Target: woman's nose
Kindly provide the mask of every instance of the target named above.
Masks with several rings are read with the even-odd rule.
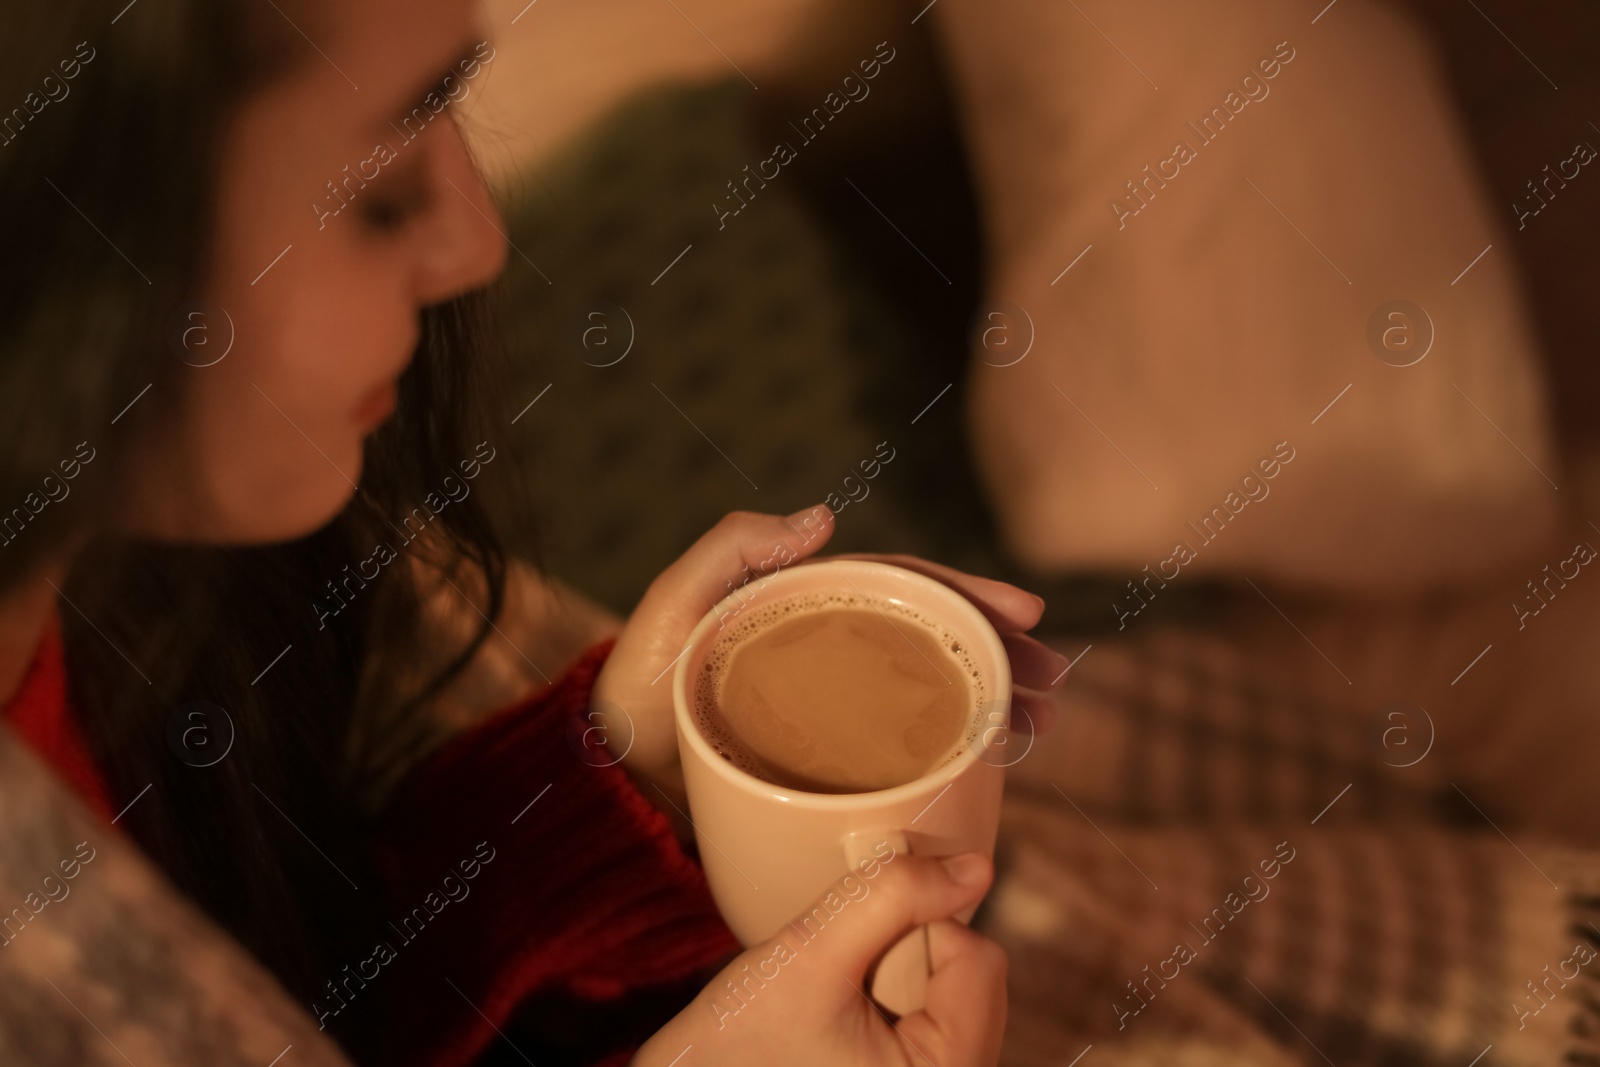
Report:
[[[418,260],[417,281],[419,304],[439,303],[484,285],[497,277],[506,264],[507,247],[500,215],[471,158],[461,132],[454,122],[445,122],[435,130],[442,140],[435,150],[435,202],[426,225],[416,228],[414,246]]]

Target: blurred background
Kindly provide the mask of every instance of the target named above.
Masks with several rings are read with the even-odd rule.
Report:
[[[1007,1063],[1519,1063],[1600,1062],[1600,993],[1590,968],[1558,992],[1539,977],[1600,937],[1600,831],[1588,789],[1600,730],[1591,648],[1600,631],[1600,582],[1570,576],[1573,546],[1600,542],[1594,403],[1600,178],[1588,174],[1600,137],[1600,7],[1572,2],[1237,0],[1216,4],[943,0],[865,7],[826,0],[490,0],[498,56],[466,119],[474,148],[500,196],[513,249],[503,285],[506,445],[518,468],[497,501],[520,551],[617,612],[727,510],[786,513],[826,499],[839,516],[833,550],[906,551],[1025,585],[1049,601],[1043,630],[1075,663],[1060,692],[1061,723],[1011,768],[997,888],[977,920],[1012,956]],[[1295,854],[1272,894],[1211,943],[1193,930],[1276,847]],[[1186,938],[1202,959],[1147,1006],[1132,984]]]
[[[1149,557],[1128,568],[1104,553],[1040,567],[1008,551],[994,513],[996,495],[1013,489],[977,471],[968,396],[975,373],[1065,346],[1046,309],[1020,307],[992,285],[1006,267],[987,254],[970,140],[1006,120],[960,101],[939,4],[860,9],[819,1],[580,4],[493,2],[497,55],[491,81],[468,112],[476,152],[501,194],[514,251],[503,292],[510,324],[508,415],[539,395],[539,405],[517,419],[511,442],[527,477],[525,530],[538,530],[549,567],[621,612],[688,542],[728,509],[790,510],[837,494],[840,548],[917,552],[970,568],[1046,584],[1053,619],[1079,626],[1117,622],[1106,601]],[[1486,15],[1444,0],[1399,0],[1356,12],[1388,33],[1387,14],[1404,16],[1436,73],[1470,171],[1460,176],[1493,217],[1496,265],[1531,337],[1515,335],[1537,379],[1523,452],[1580,469],[1595,436],[1589,410],[1597,373],[1583,351],[1596,326],[1593,238],[1600,202],[1576,181],[1552,216],[1516,232],[1514,204],[1533,202],[1527,183],[1571,155],[1572,142],[1600,136],[1586,117],[1597,77],[1587,61],[1600,15],[1582,4],[1533,3]],[[1277,37],[1332,31],[1336,4],[1313,27],[1311,4],[1252,36],[1245,5],[1216,13],[1213,42],[1241,55],[1197,88],[1196,121]],[[1093,112],[1141,80],[1097,30],[1125,20],[1136,44],[1161,37],[1131,9],[1089,4],[1071,15],[1073,42],[1045,61],[1072,64],[1085,49],[1122,84],[1091,85],[1078,103]],[[883,40],[897,57],[810,143],[794,129]],[[797,157],[720,228],[714,205],[738,206],[728,182],[744,182],[779,140],[798,144]],[[1370,195],[1396,197],[1405,186],[1417,129],[1329,150],[1382,152],[1393,184]],[[1111,231],[1104,205],[1138,169],[1128,166],[1091,187],[1056,187],[1058,203],[1087,202],[1097,228]],[[1013,100],[1008,128],[1033,135],[1041,170],[1073,127],[1052,114],[1019,128]],[[1139,160],[1155,163],[1184,125],[1137,113],[1150,127]],[[1335,77],[1357,84],[1390,58],[1356,46]],[[1122,361],[1144,341],[1129,328],[1123,350],[1059,351],[1065,361]],[[1342,358],[1370,363],[1363,316],[1349,316]],[[1256,266],[1270,275],[1273,258],[1313,254],[1288,229]],[[1002,41],[1031,27],[1000,9],[977,17]],[[885,440],[896,458],[868,483],[856,465]],[[1062,75],[1013,91],[1073,95],[1084,79]],[[1096,236],[1089,227],[1055,251],[1046,280]],[[1160,317],[1160,304],[1128,296],[1112,319]],[[1079,500],[1074,525],[1115,527],[1093,498]],[[1229,487],[1222,479],[1193,487],[1191,518]],[[1528,524],[1526,499],[1494,513],[1481,524]],[[1185,282],[1198,292],[1231,284],[1198,269]],[[1216,589],[1172,590],[1173,610]],[[1278,352],[1233,354],[1231,364],[1283,359]],[[1195,350],[1158,354],[1167,363],[1204,362]],[[1100,445],[1080,466],[1121,464]],[[1446,279],[1478,249],[1440,263]],[[1310,411],[1339,391],[1335,373]],[[1062,403],[1050,416],[1065,426],[1073,410]],[[1181,517],[1160,534],[1164,544],[1184,528]],[[1229,328],[1218,322],[1212,344],[1227,345]],[[1096,424],[1138,454],[1105,419]],[[1206,451],[1198,434],[1177,448]],[[1292,138],[1303,116],[1281,118]]]

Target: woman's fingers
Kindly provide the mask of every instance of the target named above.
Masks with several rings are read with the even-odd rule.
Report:
[[[660,684],[683,653],[686,639],[705,614],[727,595],[748,585],[755,589],[771,574],[816,552],[827,542],[834,529],[830,509],[820,505],[788,517],[739,512],[726,516],[653,581],[625,626],[595,684],[592,701],[598,709],[618,708],[634,728],[633,741],[627,749],[630,768],[653,779],[671,780],[678,760],[670,683]]]
[[[691,1044],[697,1062],[784,1067],[896,1065],[900,1067],[995,1067],[1005,1016],[1005,960],[998,948],[946,919],[975,904],[990,883],[994,870],[987,856],[972,853],[943,858],[896,852],[882,843],[769,940],[752,946],[727,965],[700,994],[641,1050],[636,1062],[661,1067],[677,1063]],[[891,1028],[866,996],[865,974],[892,945],[919,926],[928,926],[929,977],[925,1009],[902,1018],[899,1031]],[[930,1059],[908,1046],[920,1045]]]
[[[813,555],[828,541],[834,530],[833,514],[826,506],[817,505],[787,517],[748,512],[731,512],[697,540],[680,558],[654,581],[641,601],[641,609],[659,610],[681,624],[676,640],[681,640],[714,605],[745,584],[756,585],[782,568]]]
[[[1036,639],[1022,633],[1002,632],[1001,638],[1007,652],[1014,684],[1033,689],[1043,690],[1051,688],[1064,679],[1070,660],[1065,656],[1049,648]]]
[[[996,580],[968,574],[943,565],[908,555],[852,553],[828,558],[865,560],[890,564],[921,573],[953,588],[973,603],[999,631],[1025,631],[1037,624],[1044,610],[1043,599],[1016,586]]]
[[[915,927],[950,916],[980,899],[992,879],[992,861],[980,853],[967,853],[942,859],[880,849],[875,862],[867,861],[834,884],[808,912],[796,918],[790,928],[807,942],[801,954],[823,973],[844,975],[859,988],[869,967],[902,936]]]
[[[908,1058],[920,1063],[924,1055],[934,1063],[996,1064],[1005,1026],[1007,1005],[1006,988],[1007,959],[1002,947],[955,921],[943,920],[928,925],[928,943],[932,973],[928,982],[924,1009],[901,1018],[897,1026],[905,1039],[919,1049],[922,1055]]]
[[[1012,695],[1011,719],[1010,726],[1013,732],[1021,734],[1032,733],[1036,735],[1045,733],[1054,726],[1057,716],[1057,709],[1054,698],[1049,694],[1023,689],[1014,689]]]

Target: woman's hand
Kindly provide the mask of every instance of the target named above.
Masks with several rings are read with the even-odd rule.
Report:
[[[748,512],[729,513],[652,582],[629,619],[599,675],[592,692],[592,709],[604,719],[607,747],[624,755],[629,769],[676,793],[678,761],[672,697],[672,668],[684,651],[690,632],[713,606],[738,587],[812,555],[825,544],[833,532],[832,511],[823,505],[785,518]]]
[[[842,878],[809,910],[773,937],[738,956],[680,1013],[640,1049],[633,1067],[703,1064],[772,1067],[884,1067],[987,1067],[997,1063],[1006,1015],[1006,958],[1001,947],[948,917],[979,900],[992,879],[992,865],[981,853],[939,859],[894,853],[869,876],[870,866]],[[865,995],[867,969],[902,935],[927,923],[931,970],[924,1008],[891,1024]],[[823,907],[831,895],[836,912]]]
[[[678,765],[670,676],[693,628],[716,603],[741,586],[813,557],[828,541],[834,529],[832,510],[821,504],[786,517],[738,511],[725,517],[651,584],[623,630],[593,689],[593,708],[604,721],[608,745],[625,754],[628,768],[679,798]],[[1000,633],[1009,657],[1013,678],[1014,728],[1021,732],[1047,728],[1053,716],[1050,699],[1044,692],[1062,679],[1069,661],[1025,633],[1037,623],[1045,606],[1041,598],[1009,584],[974,576],[910,556],[858,554],[840,557],[884,562],[922,573],[955,589],[977,606]]]

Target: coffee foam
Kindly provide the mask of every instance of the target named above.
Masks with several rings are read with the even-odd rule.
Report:
[[[697,730],[718,754],[745,773],[763,781],[769,781],[728,729],[719,710],[723,683],[735,652],[744,642],[786,618],[824,610],[869,607],[913,622],[934,637],[943,650],[955,659],[968,678],[972,704],[963,738],[921,775],[925,777],[948,765],[965,751],[976,751],[987,722],[982,712],[990,700],[989,687],[967,643],[923,610],[882,597],[870,597],[853,590],[801,593],[744,611],[722,631],[705,653],[691,683],[690,701]]]

